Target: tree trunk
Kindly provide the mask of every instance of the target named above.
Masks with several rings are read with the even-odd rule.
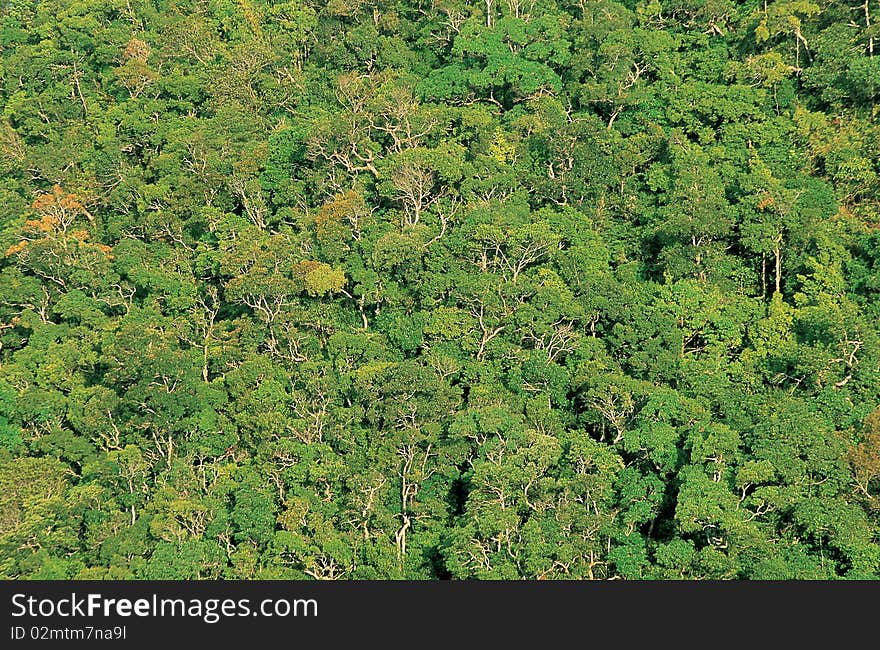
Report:
[[[777,242],[774,248],[775,262],[775,292],[780,294],[781,288],[781,236],[777,241]]]
[[[767,278],[766,259],[766,253],[762,252],[761,271],[761,288],[762,290],[761,295],[762,299],[766,297],[766,282]]]

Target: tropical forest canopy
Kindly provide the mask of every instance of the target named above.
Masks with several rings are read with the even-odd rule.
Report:
[[[0,18],[0,573],[5,578],[81,579],[314,578],[654,578],[808,579],[880,577],[880,127],[880,5],[832,0],[380,0],[7,0]]]

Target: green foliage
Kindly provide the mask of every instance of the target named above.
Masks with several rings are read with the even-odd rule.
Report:
[[[32,579],[864,579],[880,577],[880,196],[878,191],[880,64],[876,7],[831,1],[711,2],[326,2],[46,2],[6,2],[0,21],[0,577]]]

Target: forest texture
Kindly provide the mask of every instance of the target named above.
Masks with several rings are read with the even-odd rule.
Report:
[[[880,127],[880,3],[830,0],[594,0],[293,0],[8,0],[0,18],[0,577],[36,579],[513,579],[864,579],[880,577]]]

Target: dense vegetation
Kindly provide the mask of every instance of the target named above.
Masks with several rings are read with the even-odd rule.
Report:
[[[0,16],[0,573],[7,578],[862,578],[880,578],[880,127],[880,5],[811,0],[379,0],[7,0]]]

